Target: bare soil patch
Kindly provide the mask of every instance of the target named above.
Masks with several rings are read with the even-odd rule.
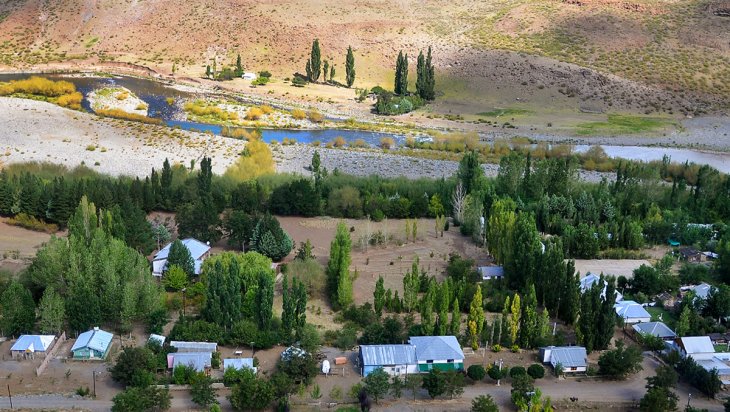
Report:
[[[51,235],[46,233],[33,231],[16,226],[7,224],[7,218],[0,218],[0,269],[6,269],[16,273],[28,266],[32,257],[34,257],[39,247],[50,239]]]

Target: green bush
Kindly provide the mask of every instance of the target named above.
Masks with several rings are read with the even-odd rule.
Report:
[[[515,377],[528,374],[524,367],[520,366],[515,366],[510,369],[509,376],[514,379]]]
[[[475,381],[481,381],[486,375],[486,371],[483,366],[479,365],[472,365],[468,367],[467,372],[467,376],[471,379]]]
[[[540,379],[544,377],[545,371],[544,367],[542,365],[538,364],[533,364],[529,366],[527,370],[527,374],[529,375],[534,379]]]

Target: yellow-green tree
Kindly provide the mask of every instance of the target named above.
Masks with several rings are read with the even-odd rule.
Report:
[[[470,306],[470,310],[467,322],[470,332],[472,345],[475,349],[478,348],[478,338],[481,334],[485,318],[483,307],[483,299],[480,285],[478,285]],[[472,335],[472,321],[474,324],[474,332]]]
[[[515,294],[513,300],[512,298],[510,323],[509,323],[511,343],[514,344],[516,343],[520,325],[521,311],[521,303],[519,294]]]

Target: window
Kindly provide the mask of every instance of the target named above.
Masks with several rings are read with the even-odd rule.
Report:
[[[453,359],[449,359],[448,358],[447,363],[452,363],[455,361]]]
[[[431,360],[427,360],[428,365],[429,364],[431,364],[435,361]]]

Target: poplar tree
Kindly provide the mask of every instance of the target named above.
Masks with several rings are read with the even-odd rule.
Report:
[[[408,82],[407,78],[408,74],[408,68],[407,53],[405,56],[401,50],[397,58],[395,74],[394,93],[397,95],[403,95],[407,94]]]
[[[537,301],[536,297],[535,286],[531,285],[528,293],[522,306],[521,322],[520,327],[520,346],[524,348],[533,348],[535,339],[537,335],[537,324],[538,320],[537,315]]]
[[[346,84],[349,89],[354,83],[356,73],[355,70],[355,63],[353,51],[351,46],[348,46],[348,48],[345,65],[346,75]]]
[[[294,326],[295,307],[295,303],[290,291],[288,283],[288,276],[284,275],[282,282],[282,299],[281,332],[284,343],[289,344]]]
[[[421,321],[422,331],[425,336],[429,336],[433,335],[435,324],[433,310],[434,306],[435,292],[435,282],[431,282],[427,291],[424,295],[423,300],[421,306]]]
[[[376,283],[376,287],[374,293],[374,305],[375,313],[379,319],[382,315],[383,308],[385,304],[385,295],[384,280],[381,275]]]
[[[345,224],[341,221],[337,227],[336,234],[331,244],[330,257],[327,269],[327,276],[330,293],[331,298],[335,307],[341,309],[347,307],[352,301],[352,282],[349,271],[349,267],[351,262],[351,241],[349,233]]]
[[[460,333],[461,321],[461,313],[458,298],[455,298],[452,304],[452,309],[450,329],[450,333],[453,335],[457,335]]]
[[[421,50],[417,59],[417,71],[416,92],[418,96],[425,99],[426,87],[427,78],[427,71],[425,65],[425,58]]]
[[[327,77],[329,73],[329,67],[330,69],[329,63],[326,59],[323,64],[323,72],[322,70],[323,75],[323,79],[326,84],[327,81]]]
[[[512,300],[511,310],[511,314],[509,328],[510,334],[511,344],[517,344],[517,339],[520,326],[521,310],[521,305],[520,298],[519,294],[515,294]]]
[[[412,264],[411,272],[407,273],[406,274],[403,279],[404,290],[403,294],[403,298],[406,311],[410,313],[415,307],[417,303],[418,295],[420,288],[420,280],[418,266],[418,259],[416,256]]]
[[[43,333],[50,333],[55,334],[60,332],[63,328],[65,316],[65,309],[63,299],[56,291],[53,286],[47,287],[39,304],[40,320],[40,331]]]
[[[235,70],[236,77],[240,77],[243,73],[242,61],[241,59],[240,52],[237,56],[236,65],[236,72]]]
[[[475,328],[474,333],[471,337],[472,342],[472,346],[476,346],[477,339],[481,334],[485,318],[483,307],[483,299],[480,285],[477,285],[476,291],[470,305],[470,310],[467,322],[470,325],[474,323]]]
[[[450,297],[451,292],[450,291],[448,282],[443,282],[440,287],[439,291],[438,310],[438,330],[437,334],[440,336],[446,335],[448,334],[449,326],[448,321]]]
[[[429,101],[435,100],[435,69],[432,63],[432,58],[431,47],[429,46],[427,55],[424,67],[425,75],[424,86],[424,94],[422,98]]]
[[[314,39],[312,46],[310,61],[311,76],[310,81],[315,82],[319,79],[321,72],[321,56],[320,47],[318,39]]]
[[[272,277],[267,275],[263,275],[259,277],[258,289],[256,291],[256,302],[257,310],[255,313],[257,322],[260,329],[264,331],[269,331],[271,328],[271,323],[273,315],[273,303],[274,285]]]

